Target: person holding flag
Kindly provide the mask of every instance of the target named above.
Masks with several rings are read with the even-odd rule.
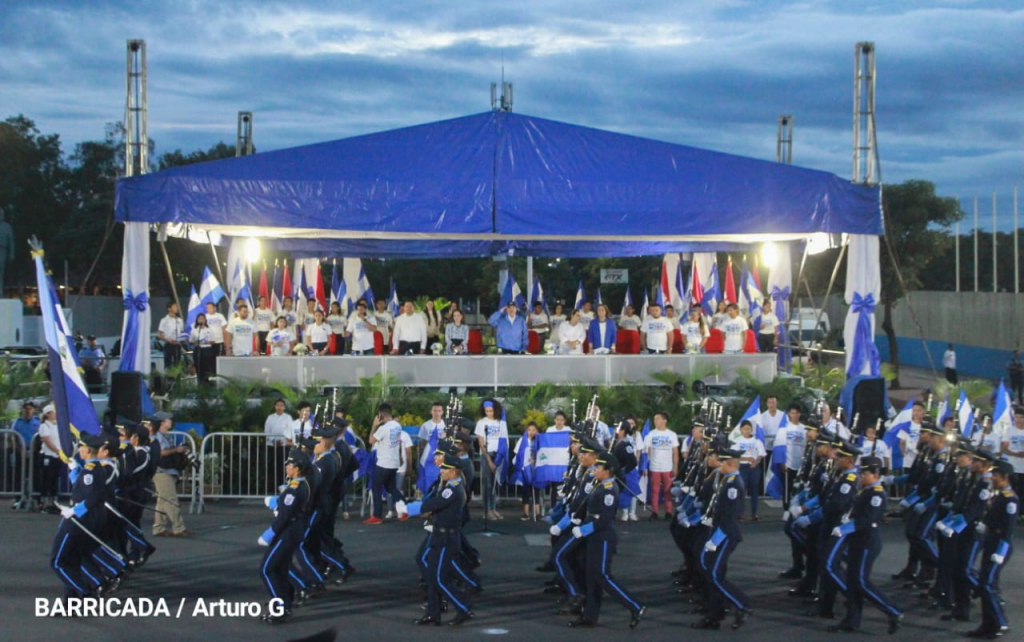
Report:
[[[526,426],[523,436],[517,443],[514,454],[514,460],[513,473],[509,482],[519,486],[523,509],[523,514],[520,521],[537,521],[540,517],[538,497],[538,490],[533,482],[533,470],[536,463],[538,428],[537,424],[531,421]]]

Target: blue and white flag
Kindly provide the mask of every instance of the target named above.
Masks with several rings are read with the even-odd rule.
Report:
[[[561,483],[568,469],[570,460],[570,453],[571,431],[559,431],[561,432],[542,433],[537,436],[537,446],[534,485],[541,486],[551,483]]]
[[[703,296],[701,304],[703,309],[708,316],[713,316],[716,311],[717,301],[721,296],[718,277],[717,261],[713,261],[711,269],[706,284],[703,285]]]
[[[507,481],[510,460],[509,455],[509,447],[507,423],[506,416],[504,408],[502,408],[502,416],[499,423],[500,431],[497,449],[494,460],[495,468],[495,484],[504,485]]]
[[[392,279],[391,285],[391,289],[389,297],[388,306],[390,313],[396,318],[401,314],[400,305],[395,282]]]
[[[187,334],[194,326],[197,318],[200,313],[205,313],[205,309],[203,304],[193,285],[191,291],[188,304],[184,330]]]
[[[347,286],[344,279],[339,278],[339,274],[337,268],[337,264],[335,263],[332,270],[331,294],[329,303],[332,304],[336,302],[340,305],[342,312],[347,315],[351,312],[353,305],[347,294]]]
[[[626,308],[633,305],[631,294],[629,286],[627,284],[627,290],[625,296],[623,305],[622,310],[620,314],[621,317],[625,317],[627,313]]]
[[[546,314],[548,309],[547,307],[543,288],[538,278],[535,278],[532,290],[530,306],[531,311],[536,302],[542,304],[542,308]]]
[[[648,483],[648,476],[642,473],[648,471],[649,467],[646,444],[646,439],[651,429],[650,418],[646,419],[641,433],[640,448],[640,456],[638,462],[637,470],[641,472],[641,477],[639,481],[639,496],[644,503],[649,503],[650,499],[649,494],[650,485]]]
[[[947,393],[946,398],[939,403],[937,410],[937,426],[941,428],[944,424],[946,419],[953,416],[953,412],[949,403],[949,397]]]
[[[645,319],[648,315],[648,311],[650,306],[649,303],[649,295],[645,289],[645,294],[644,298],[643,307],[641,312],[639,316],[640,316],[641,320]]]
[[[655,305],[656,303],[661,309],[663,315],[665,312],[665,307],[666,303],[663,288],[659,285],[657,288]]]
[[[417,487],[423,494],[427,493],[436,481],[439,476],[439,470],[434,461],[434,453],[437,447],[438,437],[438,431],[431,431],[429,441],[426,448],[424,448],[419,461],[419,467],[417,479]]]
[[[199,299],[201,304],[212,303],[216,306],[223,299],[227,296],[221,285],[208,266],[205,266],[203,276],[199,291]]]
[[[735,426],[730,435],[730,440],[739,439],[742,435],[740,428],[744,421],[749,420],[753,426],[754,430],[754,437],[765,444],[765,435],[762,427],[759,422],[761,416],[760,405],[760,396],[758,395],[752,402]]]
[[[306,273],[305,266],[300,263],[296,269],[297,275],[294,300],[295,300],[296,311],[300,316],[306,314],[307,306],[307,300],[312,298],[306,277]]]
[[[1014,420],[1012,399],[1006,388],[1004,380],[1001,379],[997,390],[993,415],[993,433],[1000,436],[1005,435],[1007,430],[1013,425]]]
[[[509,270],[499,305],[500,309],[506,307],[508,303],[514,301],[517,307],[521,309],[525,307],[525,298],[512,273]]]
[[[232,282],[232,298],[231,305],[233,306],[240,299],[244,300],[252,309],[252,296],[248,278],[248,274],[242,261],[238,261],[235,266],[235,271]]]
[[[531,462],[535,458],[535,454],[537,447],[537,438],[531,441],[525,433],[516,444],[514,462],[512,472],[509,478],[509,483],[514,485],[533,486],[534,472]]]
[[[574,310],[578,310],[582,309],[583,305],[586,301],[586,297],[581,279],[578,284],[578,289],[576,294],[574,306]]]
[[[684,282],[684,277],[682,269],[682,261],[678,261],[677,266],[676,283],[675,283],[677,299],[673,301],[673,305],[677,308],[677,315],[680,319],[685,321],[689,315],[690,301],[691,294]]]
[[[364,270],[360,261],[360,267],[359,276],[357,282],[357,286],[351,298],[353,302],[353,307],[361,298],[365,298],[369,310],[373,310],[375,306],[375,301],[374,294]]]
[[[784,495],[785,473],[787,458],[787,439],[780,439],[780,435],[776,433],[768,469],[765,476],[766,494],[775,499],[782,499]],[[784,414],[779,427],[779,431],[788,426],[788,415]]]
[[[903,454],[899,444],[901,433],[910,433],[912,422],[912,415],[915,398],[910,398],[904,407],[891,421],[889,427],[882,438],[883,442],[888,446],[892,456],[892,469],[899,472],[903,467]]]
[[[960,426],[962,435],[969,439],[972,434],[975,421],[974,412],[973,408],[964,390],[960,390],[960,403],[958,411],[958,419]]]
[[[32,250],[36,271],[39,302],[42,313],[42,323],[47,346],[51,385],[51,394],[56,413],[59,441],[62,457],[65,461],[74,455],[76,436],[82,432],[93,434],[100,434],[100,423],[81,376],[78,359],[67,334],[68,326],[43,263],[44,252],[41,248]]]
[[[598,306],[602,305],[602,299],[601,294],[600,287],[598,287],[596,294],[594,307],[596,308]]]

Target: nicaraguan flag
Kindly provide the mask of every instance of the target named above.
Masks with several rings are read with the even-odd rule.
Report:
[[[419,473],[417,479],[417,487],[423,494],[427,493],[436,481],[439,476],[439,470],[434,461],[434,453],[437,447],[438,435],[438,431],[431,431],[429,441],[427,446],[422,453],[419,462]]]
[[[205,266],[203,276],[200,286],[199,294],[200,302],[205,306],[206,303],[212,303],[216,305],[227,296],[221,285],[208,266]]]
[[[633,305],[632,300],[630,289],[627,284],[627,290],[625,296],[623,305],[622,310],[620,314],[621,317],[625,317],[627,313],[626,312],[626,308]]]
[[[649,465],[646,444],[646,438],[650,432],[651,428],[650,419],[647,418],[641,433],[640,448],[640,456],[638,462],[637,470],[642,473],[649,470]],[[644,503],[649,503],[650,499],[648,495],[650,486],[648,483],[648,476],[642,474],[639,483],[639,496]]]
[[[571,431],[561,431],[563,432],[542,433],[537,437],[534,485],[541,486],[551,483],[561,483],[568,468],[570,460],[570,454],[569,450],[571,438]]]
[[[503,486],[507,480],[509,457],[509,447],[507,423],[506,416],[504,408],[502,408],[502,416],[499,424],[500,430],[497,450],[494,460],[496,470],[495,475],[495,482]]]
[[[970,438],[972,434],[974,425],[974,410],[964,390],[960,390],[960,404],[958,412],[958,419],[961,429],[961,433],[965,438]]]
[[[915,399],[911,397],[900,412],[892,419],[888,428],[882,439],[889,449],[892,454],[892,469],[899,472],[903,467],[903,454],[899,446],[900,434],[905,432],[909,433],[911,429],[912,419],[912,411]]]
[[[310,297],[310,293],[306,276],[306,270],[300,261],[297,270],[297,280],[294,299],[296,307],[296,311],[299,316],[301,322],[302,315],[306,314],[307,306],[307,301]]]
[[[367,303],[368,309],[371,310],[375,308],[375,297],[363,267],[360,262],[360,269],[358,281],[359,290],[353,300],[357,303],[360,298],[365,298]]]
[[[271,283],[271,287],[270,306],[272,310],[277,311],[281,309],[282,297],[281,293],[282,291],[282,276],[276,259],[275,262],[273,276]]]
[[[249,285],[247,271],[244,267],[243,262],[240,261],[236,263],[232,284],[232,305],[240,299],[244,300],[252,309],[252,297],[251,290]]]
[[[602,300],[600,288],[598,287],[596,294],[595,301],[595,308],[598,306],[602,305]]]
[[[547,307],[543,289],[541,284],[539,278],[535,278],[532,290],[530,306],[531,311],[535,303],[541,303],[543,311],[547,312]]]
[[[390,311],[393,316],[397,318],[401,314],[400,305],[395,283],[392,279],[388,305]]]
[[[740,427],[744,420],[749,420],[753,425],[755,438],[765,444],[765,437],[763,429],[759,422],[761,414],[760,407],[760,396],[758,395],[751,403],[730,434],[730,439],[734,440],[742,436]]]
[[[948,417],[952,417],[952,411],[949,402],[948,393],[946,398],[939,403],[937,410],[937,418],[938,416],[937,426],[941,428]]]
[[[586,296],[583,287],[581,279],[578,284],[578,289],[576,294],[574,306],[574,310],[582,309],[583,303],[586,302]]]
[[[1009,427],[1013,425],[1013,407],[1012,400],[1005,386],[1005,382],[1001,379],[997,390],[993,415],[993,432],[998,435],[1005,435]]]
[[[194,327],[197,316],[201,313],[205,313],[205,309],[203,304],[193,285],[191,288],[184,331],[190,333],[190,329]]]
[[[659,306],[664,314],[666,302],[664,289],[659,285],[657,288],[655,304]]]
[[[529,462],[533,459],[533,454],[536,449],[536,438],[532,441],[524,434],[522,438],[516,444],[513,469],[509,479],[509,484],[528,486],[532,486],[534,476],[532,467]]]
[[[677,263],[676,281],[675,285],[676,289],[675,293],[677,298],[673,300],[673,304],[678,310],[677,314],[683,322],[688,319],[689,313],[689,294],[685,286],[682,268],[682,260]]]
[[[521,309],[525,306],[525,298],[512,273],[509,270],[499,305],[500,308],[504,308],[510,302],[514,301],[517,307]]]
[[[68,327],[43,263],[44,252],[40,247],[31,251],[36,267],[38,293],[50,369],[51,394],[56,413],[59,441],[62,457],[65,461],[74,455],[76,435],[82,432],[100,434],[100,423],[82,379],[76,354],[66,334]]]
[[[787,458],[787,440],[779,438],[778,433],[775,439],[768,470],[765,477],[766,489],[766,494],[775,499],[782,499],[784,496],[785,470]],[[788,426],[788,415],[784,414],[778,430]]]
[[[347,287],[343,279],[340,279],[336,263],[334,263],[332,271],[331,294],[330,303],[339,303],[343,313],[347,315],[351,310],[351,302],[348,298],[347,293]]]
[[[717,300],[721,297],[718,284],[718,279],[717,260],[712,265],[708,278],[707,286],[704,289],[703,295],[701,303],[703,309],[708,316],[712,316],[715,312]]]
[[[645,319],[648,315],[648,311],[650,306],[649,303],[649,295],[645,290],[645,295],[642,309],[639,316],[640,316],[641,320]]]

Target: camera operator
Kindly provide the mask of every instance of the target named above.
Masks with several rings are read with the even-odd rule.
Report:
[[[171,415],[161,412],[154,414],[151,429],[155,431],[153,437],[160,445],[160,461],[153,479],[157,501],[153,532],[153,536],[166,537],[189,537],[194,534],[187,529],[182,518],[177,495],[177,484],[179,476],[188,464],[187,449],[185,445],[175,446],[172,439],[169,435],[173,422]],[[169,523],[171,530],[167,531]]]

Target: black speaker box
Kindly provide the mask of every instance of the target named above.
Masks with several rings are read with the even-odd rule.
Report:
[[[138,372],[117,372],[112,373],[109,408],[117,415],[140,423],[142,419],[142,401],[141,397],[143,380],[143,375]]]

